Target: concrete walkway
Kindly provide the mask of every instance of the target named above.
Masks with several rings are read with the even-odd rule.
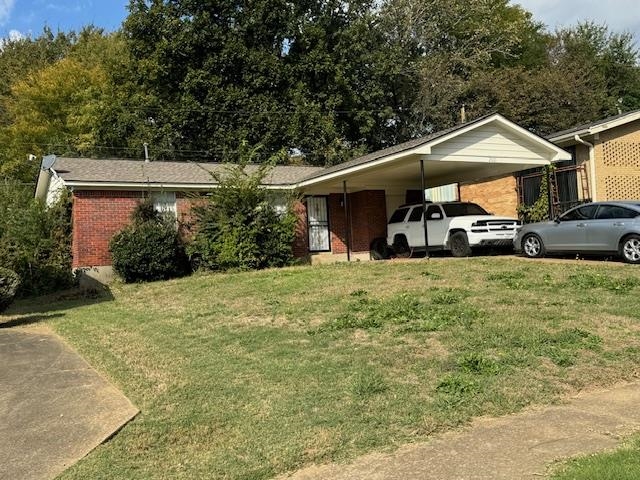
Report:
[[[617,387],[610,390],[580,395],[565,404],[494,419],[479,419],[464,431],[447,433],[427,443],[408,445],[391,454],[374,454],[365,456],[348,465],[330,465],[310,467],[283,478],[299,480],[377,480],[387,479],[420,480],[538,479],[546,476],[550,464],[556,460],[578,455],[593,453],[616,447],[622,437],[640,430],[640,383]]]
[[[114,387],[103,378],[55,335],[41,331],[37,333],[12,329],[0,329],[0,478],[16,480],[31,479],[52,479],[108,438],[137,414],[138,410]]]

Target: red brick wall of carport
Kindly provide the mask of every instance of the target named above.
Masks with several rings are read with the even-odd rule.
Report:
[[[372,240],[378,237],[386,237],[386,227],[387,223],[386,210],[386,198],[384,190],[366,190],[348,194],[348,204],[351,220],[351,252],[369,252]],[[345,217],[345,210],[342,203],[343,199],[342,194],[330,194],[329,199],[329,219],[331,234],[331,252],[335,254],[347,253],[347,223]]]

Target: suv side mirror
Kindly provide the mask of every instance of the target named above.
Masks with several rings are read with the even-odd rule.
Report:
[[[439,212],[433,212],[429,217],[430,220],[438,220],[442,219],[442,214]]]

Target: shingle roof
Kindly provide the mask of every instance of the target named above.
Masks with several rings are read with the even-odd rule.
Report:
[[[414,139],[353,159],[349,161],[326,168],[320,171],[312,173],[307,177],[302,180],[309,180],[332,173],[368,163],[390,155],[398,153],[418,147],[444,136],[470,126],[496,114],[491,113],[468,122],[461,124],[418,138]]]
[[[558,137],[562,137],[571,134],[589,130],[623,118],[628,116],[632,117],[640,113],[640,110],[636,110],[612,116],[592,122],[579,125],[565,130],[559,131],[545,137],[550,140]]]
[[[216,184],[210,172],[222,172],[225,164],[213,163],[175,162],[165,162],[159,161],[147,162],[136,160],[111,159],[70,158],[58,157],[52,169],[66,182],[106,183],[159,184],[172,184],[197,185]],[[324,169],[323,167],[291,166],[275,166],[265,177],[264,184],[274,186],[285,186],[295,184],[306,177]],[[248,165],[247,172],[254,172],[258,169],[258,165]]]

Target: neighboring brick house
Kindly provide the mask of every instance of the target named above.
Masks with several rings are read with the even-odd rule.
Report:
[[[572,154],[571,160],[564,160],[556,163],[556,170],[551,179],[554,187],[553,192],[554,214],[558,214],[578,203],[585,201],[630,200],[640,200],[640,111],[633,111],[552,134],[547,139]],[[474,201],[481,204],[491,211],[505,215],[514,215],[519,205],[533,203],[539,196],[542,173],[534,169],[510,175],[460,185],[460,196],[462,200]]]
[[[297,257],[311,257],[316,261],[344,259],[368,259],[372,240],[386,236],[387,218],[397,207],[428,187],[506,175],[519,170],[547,165],[553,161],[570,159],[570,154],[498,115],[494,114],[450,129],[388,148],[333,167],[275,166],[265,178],[263,187],[272,191],[275,203],[284,192],[297,191],[303,199],[294,206],[299,218],[293,249]],[[108,246],[113,235],[129,223],[132,210],[145,197],[151,197],[158,209],[174,212],[179,222],[189,220],[192,203],[216,186],[211,172],[223,168],[222,164],[183,162],[147,162],[134,160],[67,158],[46,157],[38,179],[37,195],[51,203],[61,188],[71,189],[73,202],[73,266],[95,276],[108,271],[111,261]],[[495,203],[496,214],[500,205]]]

